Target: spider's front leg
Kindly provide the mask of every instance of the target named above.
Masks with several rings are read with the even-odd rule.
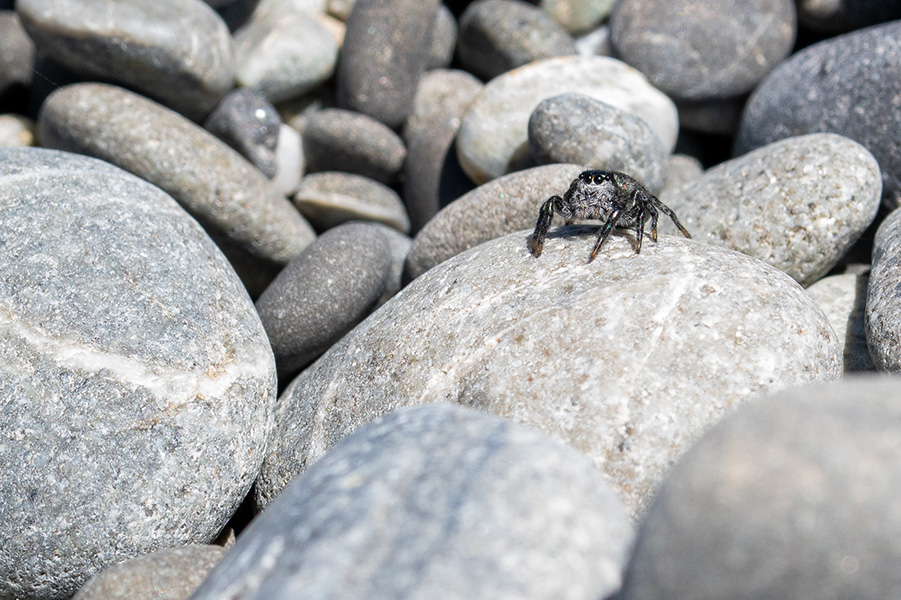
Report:
[[[607,220],[600,231],[597,241],[590,255],[588,262],[592,262],[596,257],[601,248],[618,222],[624,210],[624,206],[617,206],[610,214]]]
[[[545,238],[550,227],[554,213],[555,205],[562,202],[562,198],[555,195],[550,198],[541,206],[538,219],[530,241],[530,251],[536,258],[541,255]]]

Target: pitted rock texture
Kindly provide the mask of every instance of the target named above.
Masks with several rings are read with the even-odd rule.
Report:
[[[276,388],[274,360],[262,326],[249,298],[228,262],[195,221],[160,189],[102,161],[48,149],[0,149],[0,274],[0,523],[0,598],[67,599],[97,570],[157,548],[212,541],[241,502],[258,472],[272,425]]]
[[[527,248],[531,231],[521,231],[475,247],[424,274],[348,334],[291,384],[279,400],[274,444],[255,488],[258,500],[265,504],[292,478],[355,428],[399,406],[451,401],[538,427],[587,454],[607,475],[631,511],[639,513],[672,461],[705,429],[733,406],[766,392],[811,381],[836,379],[841,373],[841,353],[835,333],[820,308],[795,281],[767,264],[728,249],[666,235],[635,254],[628,234],[613,236],[593,263],[587,261],[598,227],[575,226],[552,229],[540,259],[530,255]]]

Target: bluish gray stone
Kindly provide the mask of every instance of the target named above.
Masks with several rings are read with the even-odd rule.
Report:
[[[0,470],[0,597],[34,600],[68,599],[92,574],[115,563],[165,547],[212,541],[244,499],[258,472],[271,431],[276,388],[274,360],[263,327],[245,290],[222,254],[195,221],[159,188],[97,159],[44,149],[0,149],[0,240]]]
[[[642,524],[619,599],[712,600],[716,599],[797,598],[877,600],[901,595],[901,514],[896,510],[901,468],[901,395],[896,378],[869,378],[795,389],[743,406],[704,436],[671,471]]]
[[[234,60],[231,34],[222,19],[205,3],[195,0],[129,0],[124,2],[98,3],[91,0],[18,0],[15,7],[28,33],[45,54],[76,72],[125,85],[156,99],[193,120],[200,120],[208,114],[234,83]]]
[[[477,0],[469,5],[460,18],[457,51],[457,58],[465,69],[486,80],[537,60],[576,54],[574,39],[547,11],[518,0]]]
[[[872,268],[868,284],[866,306],[866,335],[872,359],[877,369],[894,373],[901,372],[901,210],[896,209],[885,218],[879,226],[874,241],[872,260]]]
[[[240,153],[263,172],[268,178],[273,178],[277,171],[278,166],[275,154],[280,132],[281,120],[277,111],[261,93],[254,89],[240,88],[227,94],[203,123],[205,128]]]
[[[832,38],[805,48],[782,63],[755,89],[745,108],[735,145],[736,153],[741,154],[786,137],[815,132],[832,132],[851,138],[866,147],[878,161],[882,173],[884,201],[894,209],[901,203],[901,112],[897,108],[897,100],[901,95],[901,80],[898,76],[898,65],[901,61],[901,22],[897,21]]]
[[[865,313],[869,276],[868,272],[862,273],[844,273],[825,277],[808,287],[808,291],[824,311],[833,326],[839,339],[839,343],[843,350],[844,369],[845,373],[864,371],[871,371],[875,369],[866,340]]]
[[[309,174],[302,179],[292,200],[300,211],[317,230],[323,231],[352,220],[372,221],[390,226],[404,233],[408,233],[410,229],[410,222],[401,199],[394,190],[369,178],[353,174],[333,171]]]

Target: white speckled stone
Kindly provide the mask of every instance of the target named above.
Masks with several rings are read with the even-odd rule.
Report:
[[[867,344],[865,322],[865,309],[869,277],[869,273],[848,273],[824,277],[806,289],[825,312],[837,334],[840,345],[843,349],[844,367],[845,372],[870,371],[875,369]]]
[[[212,541],[234,512],[256,478],[272,425],[276,388],[274,359],[263,327],[247,294],[223,255],[194,220],[159,188],[102,161],[44,148],[0,149],[0,362],[0,598],[49,600],[69,598],[93,573],[110,565],[164,547]]]
[[[878,229],[874,241],[872,265],[868,286],[866,305],[866,334],[871,356],[877,369],[894,373],[901,372],[901,209],[896,209],[883,220]]]
[[[598,227],[575,226],[552,229],[541,258],[532,257],[527,248],[531,231],[521,231],[480,245],[425,273],[336,344],[292,383],[279,399],[274,444],[255,488],[258,500],[265,504],[293,477],[354,429],[398,406],[450,401],[529,424],[565,441],[589,456],[607,475],[631,511],[639,512],[674,459],[704,430],[735,405],[772,390],[841,376],[841,353],[835,333],[821,309],[795,281],[767,264],[731,250],[678,237],[662,236],[636,256],[628,236],[615,234],[592,264],[587,261]]]
[[[528,122],[530,114],[541,101],[555,95],[570,92],[585,94],[644,119],[660,139],[667,151],[673,150],[678,130],[678,116],[674,103],[650,84],[640,72],[618,60],[600,56],[571,56],[538,61],[500,76],[488,82],[463,119],[457,141],[458,154],[464,170],[477,183],[483,183],[521,167],[528,154]]]

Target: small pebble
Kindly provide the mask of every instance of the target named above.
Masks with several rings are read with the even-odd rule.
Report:
[[[865,310],[869,277],[869,272],[838,274],[823,278],[806,289],[821,307],[835,330],[843,351],[844,373],[864,371],[871,371],[875,369],[866,340]]]
[[[16,114],[2,114],[0,117],[0,147],[5,147],[28,146],[34,145],[35,139],[35,126],[34,122],[27,118]]]
[[[553,16],[566,30],[575,35],[584,33],[598,26],[609,14],[616,0],[540,0],[538,5]]]
[[[883,220],[878,229],[874,241],[872,267],[868,283],[866,305],[866,336],[871,356],[877,370],[893,373],[901,372],[901,210],[895,209]]]
[[[458,35],[458,28],[457,23],[453,15],[446,5],[441,4],[436,14],[436,22],[429,50],[429,58],[427,66],[427,70],[448,68],[453,59]]]
[[[333,171],[314,173],[308,175],[302,179],[296,192],[293,196],[293,202],[308,221],[320,232],[352,220],[372,221],[384,224],[404,233],[409,233],[410,225],[402,200],[394,190],[371,179],[358,175]]]
[[[271,179],[275,176],[278,167],[275,152],[278,143],[281,121],[277,111],[259,91],[247,88],[239,88],[227,94],[203,123],[205,128],[240,153]]]
[[[272,180],[273,185],[278,191],[286,196],[290,196],[296,189],[305,170],[305,159],[303,152],[301,135],[292,127],[283,123],[279,127],[280,131],[277,146],[275,151],[276,165],[277,163],[276,174]]]

